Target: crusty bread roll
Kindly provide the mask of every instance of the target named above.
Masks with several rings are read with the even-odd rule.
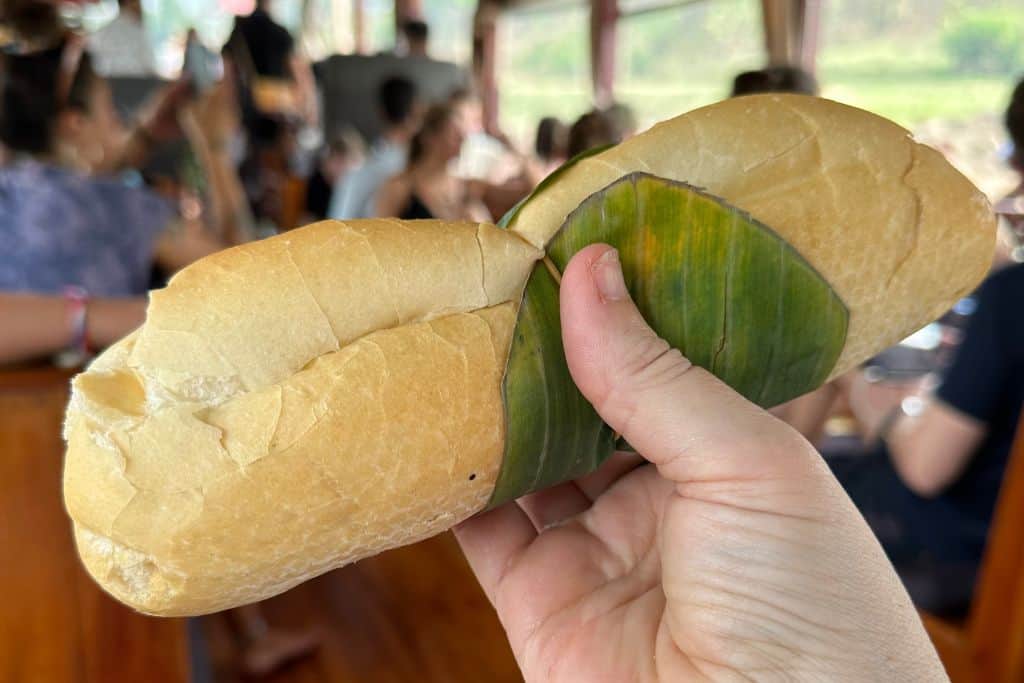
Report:
[[[503,447],[503,416],[499,389],[523,284],[540,252],[511,233],[486,225],[383,221],[320,224],[217,254],[181,271],[166,289],[152,293],[145,327],[105,352],[75,383],[66,424],[65,498],[82,559],[90,573],[115,597],[143,611],[161,615],[201,614],[272,595],[316,574],[374,552],[432,535],[481,509],[493,489]]]
[[[508,231],[485,225],[385,220],[326,222],[213,255],[177,273],[167,288],[152,293],[145,326],[111,348],[75,379],[66,422],[65,498],[83,563],[105,590],[142,612],[164,615],[201,614],[269,597],[333,567],[438,533],[480,510],[490,498],[503,460],[506,426],[501,387],[523,288],[546,243],[583,199],[630,171],[641,170],[700,186],[749,211],[796,247],[836,291],[851,312],[848,336],[836,374],[933,318],[979,281],[991,258],[994,223],[983,196],[936,154],[884,119],[832,102],[795,96],[759,96],[728,101],[684,115],[573,167],[527,202]]]
[[[828,100],[806,96],[778,94],[741,97],[714,104],[658,124],[647,132],[575,165],[524,207],[512,227],[540,249],[584,198],[629,172],[639,171],[696,185],[746,211],[781,235],[828,281],[850,310],[849,338],[832,376],[841,374],[872,353],[887,346],[942,314],[952,302],[969,292],[989,268],[994,247],[995,220],[987,199],[934,149],[915,142],[908,131],[886,119]]]

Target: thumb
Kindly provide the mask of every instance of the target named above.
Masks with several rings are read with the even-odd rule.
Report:
[[[574,381],[604,420],[646,458],[657,465],[662,475],[676,483],[783,475],[788,458],[777,455],[800,453],[803,467],[809,447],[793,430],[747,400],[705,370],[695,366],[648,327],[626,289],[617,250],[598,243],[581,250],[571,260],[562,276],[560,300],[563,338],[568,365]]]

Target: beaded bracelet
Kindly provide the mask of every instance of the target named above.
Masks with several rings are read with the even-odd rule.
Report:
[[[69,286],[64,288],[64,297],[66,305],[66,314],[67,326],[71,333],[70,350],[76,351],[84,355],[88,355],[90,351],[90,341],[88,337],[87,319],[88,315],[88,292],[80,286]]]

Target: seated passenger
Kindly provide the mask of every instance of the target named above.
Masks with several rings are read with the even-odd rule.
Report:
[[[559,167],[567,160],[568,144],[568,127],[556,117],[549,116],[541,119],[536,130],[534,150],[545,175]]]
[[[602,111],[612,123],[615,138],[620,142],[636,135],[639,127],[634,113],[631,107],[621,102],[615,102]]]
[[[1018,311],[1024,292],[1024,264],[1006,266],[992,274],[973,296],[977,309],[968,317],[961,344],[957,347],[933,397],[908,396],[894,408],[871,387],[863,371],[852,372],[816,392],[783,407],[778,414],[811,438],[819,433],[830,403],[842,398],[872,447],[867,454],[826,455],[826,460],[880,540],[916,602],[934,612],[961,612],[969,602],[1024,402],[1024,321]],[[1009,161],[1017,171],[1024,169],[1024,161],[1017,150],[1024,150],[1024,81],[1016,89],[1006,113],[1006,125],[1016,150]],[[1020,188],[995,206],[1011,225],[1021,221],[1015,198]]]
[[[0,255],[0,323],[5,331],[0,342],[0,363],[50,355],[73,346],[81,351],[108,345],[141,323],[151,272],[155,264],[171,272],[226,245],[225,240],[204,230],[199,220],[180,220],[172,205],[132,180],[109,174],[113,169],[139,165],[154,141],[179,134],[176,122],[187,91],[181,86],[172,89],[147,120],[128,136],[120,128],[107,82],[95,73],[79,39],[69,38],[50,48],[23,55],[8,55],[3,62],[1,140],[11,156],[0,172],[0,236],[5,247]]]
[[[615,123],[607,113],[599,110],[593,110],[584,114],[574,122],[569,131],[568,138],[568,155],[570,159],[585,152],[621,142],[620,132],[616,127]]]
[[[762,69],[744,72],[737,75],[733,82],[732,97],[762,93],[770,93],[775,92],[817,95],[819,91],[818,83],[812,74],[796,66],[774,66]]]
[[[891,410],[871,400],[864,374],[857,371],[837,380],[851,411],[868,435],[874,435],[878,445],[868,454],[826,457],[828,464],[877,535],[915,600],[931,610],[955,612],[966,607],[985,546],[991,519],[1024,403],[1024,320],[1017,312],[1024,293],[1024,265],[1013,265],[991,276],[976,294],[977,308],[969,319],[964,338],[933,397],[910,397]]]
[[[462,129],[452,108],[447,105],[436,105],[426,113],[421,129],[413,137],[409,147],[408,164],[404,171],[388,180],[381,189],[377,201],[377,215],[411,219],[436,218],[446,220],[490,221],[491,217],[481,198],[481,184],[460,178],[450,172],[450,163],[459,156],[464,137]]]
[[[399,43],[395,52],[401,56],[423,59],[428,59],[429,27],[427,23],[418,19],[409,19],[402,22],[400,28]]]
[[[382,135],[371,148],[364,163],[340,178],[334,187],[327,216],[336,219],[368,218],[376,216],[376,197],[381,187],[389,178],[401,172],[406,165],[409,142],[419,127],[420,105],[415,84],[401,77],[394,77],[383,81],[378,92],[380,114],[383,124]]]
[[[483,200],[491,217],[499,218],[533,190],[546,174],[545,168],[529,155],[523,154],[503,132],[494,125],[489,130],[485,123],[483,102],[477,94],[470,90],[459,88],[450,94],[447,102],[463,135],[463,142],[459,157],[452,168],[453,174],[467,181],[479,181],[478,185],[488,189],[484,192]]]
[[[315,166],[306,186],[306,212],[310,220],[322,220],[327,218],[333,188],[341,182],[348,173],[363,161],[363,144],[355,130],[347,130],[330,140],[318,154]]]

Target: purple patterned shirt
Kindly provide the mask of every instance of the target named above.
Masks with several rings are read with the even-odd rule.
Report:
[[[58,294],[69,284],[84,287],[91,295],[112,297],[144,294],[148,287],[156,240],[173,216],[171,204],[146,188],[132,185],[122,178],[89,176],[24,158],[0,169],[0,291]]]

